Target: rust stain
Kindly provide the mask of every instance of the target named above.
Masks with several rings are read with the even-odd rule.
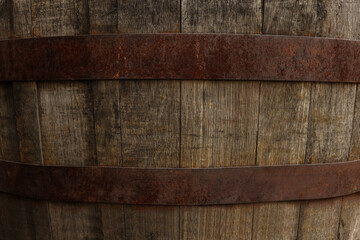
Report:
[[[33,37],[41,37],[37,28],[35,27],[33,27],[32,34],[33,32]]]

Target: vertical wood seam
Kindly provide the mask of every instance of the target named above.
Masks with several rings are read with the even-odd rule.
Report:
[[[341,197],[341,205],[340,209],[339,218],[337,230],[337,239],[340,239],[340,229],[341,219],[343,208],[343,203],[344,197]]]
[[[254,239],[253,238],[254,232],[254,216],[255,208],[255,204],[252,204],[252,218],[251,233],[250,240]]]
[[[258,139],[260,127],[260,116],[261,100],[261,89],[262,83],[260,80],[259,85],[259,90],[258,94],[259,92],[258,102],[258,106],[257,121],[258,119],[257,126],[256,141],[255,154],[255,166],[257,166],[258,144]]]
[[[261,34],[264,34],[264,23],[265,9],[265,0],[262,0],[262,19],[261,23],[262,21],[261,26]]]
[[[310,114],[312,102],[312,93],[313,83],[310,83],[309,103],[308,114],[307,125],[308,123],[307,130],[306,140],[305,151],[305,155],[304,164],[308,164],[311,162],[308,162],[307,158],[308,146],[308,142],[310,127],[310,115],[312,114]]]
[[[40,105],[40,101],[38,88],[38,84],[39,83],[35,82],[35,86],[36,94],[37,102],[36,100],[37,105],[36,108],[38,121],[37,121],[39,132],[38,130],[39,137],[39,141],[40,153],[41,161],[42,165],[45,165],[44,157],[43,156],[42,139],[41,125],[40,116],[40,111],[39,109]]]
[[[357,94],[358,88],[358,84],[355,84],[355,92],[354,103],[353,114],[352,123],[351,134],[350,138],[349,149],[347,159],[348,162],[350,160],[351,150],[352,143],[353,139],[353,135],[352,133],[354,129],[355,116],[356,108]]]
[[[15,140],[17,145],[18,151],[18,161],[21,162],[21,156],[20,141],[19,134],[18,136],[19,131],[18,126],[16,115],[15,106],[15,99],[13,83],[9,84],[10,87],[11,85],[11,92],[12,96],[11,97],[13,108],[13,116],[12,116],[15,122],[16,134],[16,140]]]
[[[181,168],[181,153],[182,149],[181,145],[182,135],[182,120],[181,122],[182,116],[182,80],[179,80],[179,102],[180,100],[179,107],[179,168]],[[178,210],[178,239],[180,240],[181,238],[181,208],[179,205]],[[180,13],[180,20],[181,18],[181,11]],[[180,32],[181,30],[181,25],[180,27]],[[181,10],[181,5],[180,8]],[[181,3],[181,0],[180,1]],[[180,21],[181,23],[181,20]]]
[[[302,203],[300,200],[299,204],[299,208],[298,219],[298,223],[296,236],[296,240],[297,240],[299,239],[300,227],[301,214],[302,210]]]
[[[91,93],[93,101],[92,112],[93,121],[92,122],[94,134],[94,138],[95,162],[96,165],[99,165],[98,154],[97,138],[95,122],[96,122],[95,111],[95,100],[94,85],[94,81],[92,81],[88,84],[91,84]],[[90,20],[89,21],[90,23]]]
[[[255,166],[257,165],[258,145],[259,134],[260,126],[260,117],[261,99],[261,89],[262,83],[263,82],[259,81],[259,88],[258,95],[259,93],[258,99],[258,103],[257,124],[256,140],[255,153]],[[255,204],[252,204],[252,220],[251,231],[251,235],[250,239],[253,239],[254,237],[254,222],[255,216],[254,218],[255,210]]]
[[[180,18],[179,21],[180,19],[179,26],[179,32],[182,33],[182,0],[179,0],[180,7],[179,8],[179,13],[180,11],[179,18]]]
[[[9,28],[8,37],[11,38],[12,38],[14,31],[14,25],[13,12],[14,0],[8,0],[8,4],[9,16]]]
[[[310,83],[309,103],[308,111],[307,124],[308,124],[307,129],[306,141],[305,150],[305,155],[304,164],[308,164],[307,160],[308,142],[310,127],[310,114],[312,102],[312,93],[313,83]],[[299,239],[300,235],[301,222],[302,218],[301,219],[302,208],[303,202],[300,202],[299,212],[298,217],[298,223],[297,234],[296,239]]]
[[[86,0],[86,13],[87,17],[86,20],[87,20],[85,33],[88,34],[90,34],[90,27],[91,29],[90,22],[90,1],[88,0]]]
[[[121,96],[121,87],[120,80],[118,80],[119,85],[118,89],[119,97],[118,99],[119,103],[119,108],[120,128],[120,145],[121,161],[118,162],[122,164],[120,165],[123,166],[124,165],[123,148],[123,125],[122,116],[121,105],[122,101]],[[126,226],[126,208],[124,203],[123,205],[123,215],[124,233],[124,239],[127,239]]]

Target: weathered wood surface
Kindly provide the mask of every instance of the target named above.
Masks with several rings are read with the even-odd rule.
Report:
[[[118,0],[118,33],[174,33],[180,31],[180,0],[149,0],[145,1],[141,0],[134,0],[130,1],[126,0]]]
[[[43,164],[94,165],[112,165],[142,167],[207,167],[301,163],[316,163],[326,159],[333,162],[357,159],[360,153],[359,91],[355,84],[283,83],[183,81],[96,81],[90,82],[22,83],[0,84],[0,156],[9,160]],[[228,206],[194,207],[162,207],[125,206],[102,204],[97,205],[50,203],[22,199],[0,194],[0,206],[7,211],[0,211],[0,239],[25,239],[282,239],[356,239],[360,237],[360,195],[328,200],[293,203],[280,203]],[[208,32],[280,34],[359,39],[359,3],[338,1],[258,1],[251,2],[187,0],[137,1],[86,1],[14,0],[0,2],[0,38],[73,35],[94,33],[157,32]]]

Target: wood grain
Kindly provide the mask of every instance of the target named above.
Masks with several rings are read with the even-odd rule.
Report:
[[[181,167],[196,167],[254,165],[256,154],[256,136],[258,117],[259,91],[259,83],[234,82],[182,81],[181,135]],[[185,33],[211,33],[215,32],[232,33],[261,33],[262,11],[261,1],[244,2],[230,1],[204,1],[200,0],[194,1],[183,0],[181,12],[182,26],[181,31]],[[180,215],[181,227],[181,239],[251,239],[252,217],[253,205],[199,207],[181,207]]]
[[[257,165],[268,165],[299,164],[304,163],[307,135],[309,106],[310,100],[310,83],[288,83],[276,82],[266,83],[261,83],[260,96],[259,130],[257,148]],[[287,203],[267,203],[254,205],[253,239],[296,239],[297,235],[298,221],[300,202],[289,202]]]
[[[72,1],[68,0],[50,1],[52,0],[33,0],[31,5],[32,17],[32,32],[34,37],[46,37],[53,36],[74,35],[85,34],[89,33],[89,5],[87,0]]]
[[[181,167],[191,168],[202,167],[224,167],[250,165],[255,165],[256,144],[259,98],[259,82],[215,81],[183,81],[181,91],[182,95],[181,104]],[[181,239],[251,239],[252,218],[253,204],[244,205],[197,207],[181,207]]]
[[[32,1],[30,0],[13,0],[8,2],[12,2],[12,14],[11,18],[12,26],[11,37],[16,38],[28,38],[32,37],[32,18],[31,5]]]
[[[182,32],[210,33],[261,33],[262,19],[262,3],[260,0],[248,1],[238,1],[234,0],[222,1],[210,0],[212,1],[200,0],[193,1],[187,0],[182,0]]]
[[[89,0],[89,16],[90,32],[91,34],[112,33],[116,33],[118,29],[118,0],[105,0],[101,1],[95,0]]]
[[[149,0],[145,1],[139,0],[134,0],[130,1],[126,0],[118,0],[118,31],[121,33],[169,33],[180,32],[180,0]]]
[[[281,1],[275,0],[265,0],[264,11],[263,32],[267,34],[291,35],[306,36],[315,36],[316,34],[317,8],[317,1],[313,0],[308,1],[286,0]],[[319,1],[320,5],[323,1]]]
[[[179,167],[180,101],[180,90],[179,81],[142,81],[120,81],[120,104],[121,114],[123,167]],[[125,206],[125,225],[126,239],[178,239],[179,231],[179,214],[178,207],[168,206],[157,207],[149,206]]]
[[[5,39],[9,38],[11,29],[10,22],[12,11],[12,6],[11,1],[7,0],[3,0],[1,1],[0,2],[0,39]]]

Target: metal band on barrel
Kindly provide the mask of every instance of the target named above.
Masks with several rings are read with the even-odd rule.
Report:
[[[92,202],[153,205],[207,205],[230,204],[300,200],[323,199],[337,197],[360,192],[360,161],[324,164],[240,167],[224,168],[182,169],[178,168],[168,169],[161,169],[110,167],[99,167],[40,166],[4,161],[0,161],[0,191],[20,196],[43,200],[82,202]]]
[[[0,81],[84,80],[109,79],[180,79],[253,80],[308,81],[331,82],[360,82],[360,41],[302,37],[280,36],[213,34],[121,34],[115,35],[81,36],[10,40],[0,41]]]

